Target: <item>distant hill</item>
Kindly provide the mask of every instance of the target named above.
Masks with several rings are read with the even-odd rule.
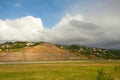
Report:
[[[77,45],[57,45],[47,42],[22,42],[16,41],[18,42],[8,42],[1,44],[0,45],[0,61],[29,61],[46,60],[80,60],[97,59],[101,60],[106,59],[120,59],[120,51],[118,50],[110,50],[99,48],[94,48],[88,47]]]
[[[92,47],[88,47],[77,45],[57,45],[59,48],[67,50],[71,52],[71,53],[75,52],[73,53],[77,53],[85,55],[89,58],[87,59],[93,59],[97,58],[98,60],[98,58],[109,59],[120,59],[120,50],[108,49],[98,48]]]

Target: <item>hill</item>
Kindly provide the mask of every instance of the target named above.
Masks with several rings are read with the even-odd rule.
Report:
[[[99,48],[94,48],[88,47],[77,45],[57,45],[47,42],[5,42],[7,43],[0,44],[0,61],[30,61],[47,60],[80,60],[95,59],[99,60],[104,59],[120,59],[120,51],[118,50],[111,50]]]
[[[73,53],[77,53],[85,55],[89,58],[87,59],[101,59],[99,58],[108,59],[120,59],[120,50],[110,49],[97,48],[93,47],[88,47],[77,45],[57,45],[59,48],[67,50],[71,52],[71,53],[75,52]]]
[[[72,60],[81,59],[82,57],[80,54],[79,56],[77,55],[72,53],[67,50],[58,48],[58,47],[51,43],[44,42],[36,43],[32,42],[34,43],[20,42],[17,42],[13,43],[8,43],[2,44],[2,47],[5,46],[3,47],[5,48],[1,48],[0,57],[0,61],[28,61],[43,60]],[[85,57],[86,59],[88,58],[86,57]]]

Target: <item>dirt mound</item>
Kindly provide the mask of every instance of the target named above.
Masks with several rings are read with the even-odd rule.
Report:
[[[27,61],[42,60],[69,60],[80,59],[82,59],[80,58],[84,56],[79,56],[69,52],[69,51],[61,49],[50,43],[42,43],[42,44],[35,46],[21,49],[19,52],[0,52],[0,61]],[[84,57],[85,59],[87,58],[85,57]]]

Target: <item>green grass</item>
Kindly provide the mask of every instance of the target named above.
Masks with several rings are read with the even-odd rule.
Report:
[[[96,62],[92,61],[94,62],[83,62],[67,63],[54,63],[38,64],[1,64],[0,67],[0,80],[96,80],[97,75],[97,71],[100,69],[104,68],[105,72],[109,73],[114,79],[119,80],[120,80],[120,61],[116,62]]]

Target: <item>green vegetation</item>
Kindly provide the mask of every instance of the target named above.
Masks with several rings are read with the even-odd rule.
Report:
[[[57,45],[57,47],[60,47],[58,48],[69,50],[71,52],[83,54],[89,57],[88,58],[90,57],[88,56],[95,55],[96,57],[100,57],[106,59],[120,59],[120,50],[108,49],[96,48],[92,47],[88,47],[77,45]]]
[[[52,63],[36,64],[0,64],[0,80],[98,80],[97,78],[98,74],[98,70],[100,69],[104,69],[104,71],[102,71],[102,74],[107,73],[109,73],[112,77],[114,80],[120,80],[120,71],[115,72],[114,70],[116,70],[115,68],[117,67],[117,69],[120,67],[120,62],[114,61],[100,61],[102,62],[96,61],[93,61],[89,62],[77,62],[63,63],[65,62],[61,63]],[[101,77],[101,72],[100,75]],[[104,76],[107,74],[103,75]],[[104,80],[106,80],[105,78]]]
[[[104,69],[100,69],[96,72],[98,73],[97,80],[114,80],[111,76],[111,75],[105,72]]]
[[[8,42],[1,44],[0,45],[0,50],[3,51],[9,51],[10,50],[15,51],[19,51],[19,49],[27,47],[31,47],[42,43],[44,42],[22,42],[19,41],[15,42]]]

